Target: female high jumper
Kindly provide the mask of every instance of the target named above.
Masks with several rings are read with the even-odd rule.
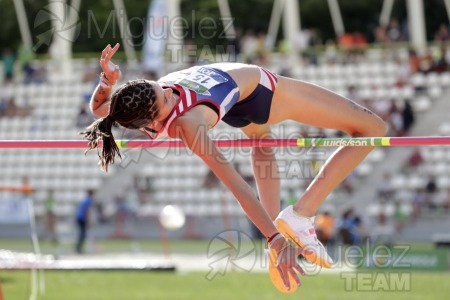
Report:
[[[113,47],[109,45],[102,51],[100,63],[103,71],[90,103],[92,112],[99,118],[82,133],[89,142],[89,149],[95,149],[101,141],[104,148],[99,152],[100,164],[105,171],[114,161],[115,155],[120,153],[112,133],[112,124],[118,124],[126,128],[141,130],[153,138],[164,136],[182,140],[188,148],[201,158],[234,195],[248,216],[268,239],[270,252],[277,259],[276,268],[282,281],[289,291],[301,283],[296,272],[304,273],[297,262],[289,257],[290,245],[295,245],[307,260],[322,267],[330,268],[333,262],[326,250],[317,238],[314,228],[314,216],[327,195],[352,172],[374,147],[340,147],[331,155],[298,201],[280,212],[280,184],[278,176],[265,176],[269,174],[277,174],[275,154],[270,147],[254,148],[252,154],[253,171],[257,185],[256,193],[242,178],[216,147],[207,132],[221,120],[233,127],[239,127],[250,139],[271,138],[271,125],[287,120],[292,120],[317,127],[337,129],[353,137],[385,136],[387,127],[383,120],[369,110],[346,98],[311,83],[281,76],[258,66],[238,63],[223,63],[198,66],[168,74],[156,82],[141,79],[129,81],[120,86],[111,94],[112,88],[120,77],[120,69],[110,61],[120,44]],[[264,161],[264,172],[259,172],[258,163]]]

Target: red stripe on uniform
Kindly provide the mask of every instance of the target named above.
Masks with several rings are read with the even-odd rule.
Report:
[[[274,81],[272,77],[269,75],[268,71],[267,71],[264,69],[262,69],[268,77],[269,80],[271,85],[271,90],[274,91],[275,87]]]
[[[268,70],[265,71],[267,71],[269,75],[271,75],[275,82],[279,81],[278,80],[277,75],[274,73]]]

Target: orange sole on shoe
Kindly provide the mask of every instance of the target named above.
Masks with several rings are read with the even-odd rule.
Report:
[[[289,225],[284,221],[278,218],[275,222],[276,226],[278,230],[287,240],[296,245],[308,251],[308,247],[302,243],[301,242],[298,238],[295,233]],[[324,268],[331,268],[332,264],[318,256],[313,252],[309,253],[311,254],[306,253],[302,255],[310,262]]]
[[[276,289],[283,293],[290,294],[296,291],[297,289],[297,284],[291,274],[289,274],[290,288],[291,289],[287,289],[279,272],[275,264],[276,259],[276,255],[272,255],[270,249],[269,252],[269,276],[272,282],[272,283]]]

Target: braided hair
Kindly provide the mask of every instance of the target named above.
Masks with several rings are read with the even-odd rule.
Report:
[[[156,94],[149,81],[143,80],[131,80],[119,87],[111,96],[109,115],[95,121],[80,134],[89,141],[87,151],[98,147],[99,142],[103,143],[102,152],[98,150],[99,164],[103,170],[107,172],[109,165],[114,163],[114,159],[116,154],[121,158],[120,152],[112,133],[112,126],[116,123],[126,128],[133,129],[138,129],[146,125],[154,119],[159,114],[159,108],[154,105],[156,101]]]

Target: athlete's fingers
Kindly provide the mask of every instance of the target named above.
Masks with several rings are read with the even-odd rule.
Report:
[[[110,46],[108,46],[103,52],[104,52],[104,56],[102,52],[102,56],[102,57],[100,61],[100,65],[103,71],[105,71],[107,70],[107,66],[109,62],[108,53]]]
[[[292,269],[288,269],[288,272],[292,277],[295,281],[297,286],[300,286],[301,284],[300,278],[298,276],[296,272]]]
[[[287,289],[290,290],[291,286],[290,288],[289,275],[289,274],[287,270],[285,272],[285,268],[281,266],[277,266],[277,269],[280,274],[284,284]]]
[[[107,55],[110,50],[111,47],[109,43],[102,52],[101,57],[101,59],[105,59]]]
[[[105,58],[105,59],[109,61],[118,49],[120,45],[118,42],[114,47],[115,48],[110,48]]]
[[[295,264],[293,268],[299,273],[303,276],[304,276],[306,275],[303,269],[299,264]]]
[[[121,44],[117,43],[116,44],[111,50],[108,54],[109,58],[110,58],[115,54],[118,49],[119,49],[120,45]]]

